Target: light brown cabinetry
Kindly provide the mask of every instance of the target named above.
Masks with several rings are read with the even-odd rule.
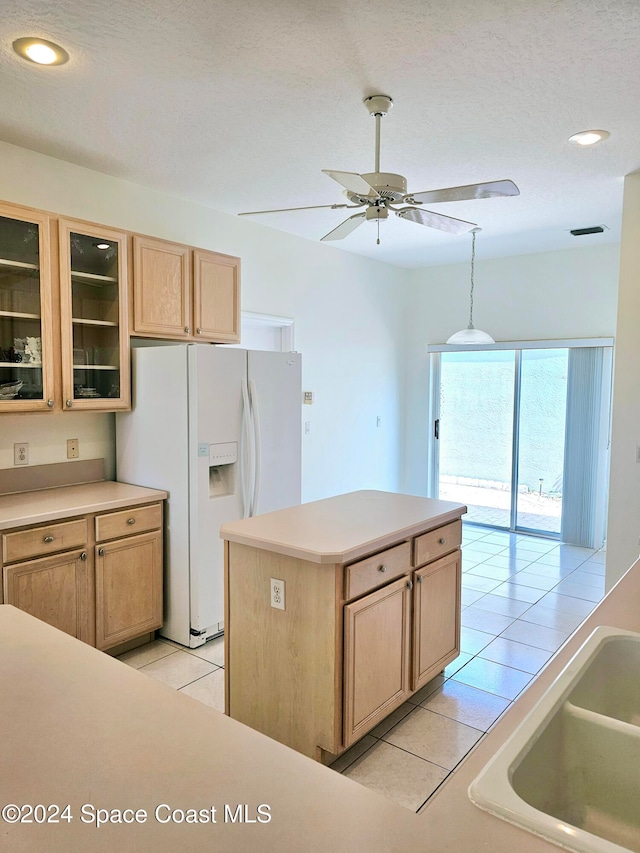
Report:
[[[388,543],[388,547],[350,562],[315,562],[234,541],[227,542],[226,561],[227,714],[317,760],[330,761],[362,737],[458,655],[460,631],[460,558],[461,524],[459,518],[437,526],[425,521],[423,528]],[[285,583],[285,611],[272,608],[269,594],[272,577]]]
[[[70,220],[60,219],[58,223],[59,235],[62,387],[63,409],[68,410],[122,410],[130,407],[130,380],[127,293],[126,288],[127,266],[127,234]]]
[[[56,358],[54,347],[51,261],[50,256],[50,219],[45,213],[0,203],[0,412],[45,411],[54,407],[54,365]]]
[[[134,274],[132,335],[187,340],[235,343],[239,341],[240,303],[240,259],[235,257],[136,235],[133,240],[133,268]]]
[[[151,632],[162,625],[163,595],[162,591],[163,561],[162,504],[156,503],[27,527],[4,532],[2,536],[2,584],[4,603],[11,604],[100,649],[107,649]]]

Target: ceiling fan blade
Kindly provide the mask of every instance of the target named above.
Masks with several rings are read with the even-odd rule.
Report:
[[[363,197],[375,199],[380,196],[373,186],[366,181],[360,174],[356,173],[328,170],[321,171],[336,181],[349,191]]]
[[[274,209],[239,213],[237,215],[241,216],[254,215],[266,213],[288,212],[293,211],[325,208],[338,209],[351,207],[351,205],[343,204],[331,204],[329,205],[321,205],[301,207],[278,209]]]
[[[395,211],[400,218],[433,228],[455,234],[467,232],[478,226],[476,224],[419,208],[406,207]]]
[[[365,221],[366,213],[362,212],[354,215],[345,220],[338,226],[321,238],[321,241],[337,240],[342,239],[348,235]]]
[[[510,180],[496,181],[435,190],[408,194],[405,198],[411,198],[423,203],[429,203],[458,201],[496,197],[506,197],[519,195],[519,188]]]

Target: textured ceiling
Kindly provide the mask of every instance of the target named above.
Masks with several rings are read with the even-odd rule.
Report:
[[[339,186],[321,172],[322,168],[366,173],[374,170],[374,123],[360,101],[379,91],[394,98],[394,109],[382,123],[381,169],[405,175],[411,192],[509,177],[521,187],[519,198],[479,200],[434,205],[432,209],[480,224],[479,257],[591,245],[619,240],[623,176],[640,168],[640,3],[636,0],[438,0],[207,0],[15,1],[0,0],[0,139],[229,212],[343,202]],[[468,257],[470,237],[445,234],[394,217],[381,225],[381,246],[375,244],[375,225],[366,223],[336,247],[407,267],[445,263]],[[316,240],[346,217],[345,211],[324,210],[254,216],[255,221]],[[15,38],[35,34],[62,44],[72,56],[69,64],[49,69],[18,60],[10,46]],[[566,142],[571,133],[592,127],[608,129],[612,138],[590,150]],[[573,239],[569,228],[607,224],[605,235]]]

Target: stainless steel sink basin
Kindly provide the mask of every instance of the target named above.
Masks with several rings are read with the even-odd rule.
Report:
[[[469,796],[477,806],[577,853],[640,853],[640,634],[602,627],[595,630],[539,702],[524,719],[470,787]]]

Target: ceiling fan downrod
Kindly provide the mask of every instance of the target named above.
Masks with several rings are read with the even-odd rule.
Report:
[[[380,126],[381,118],[385,116],[392,109],[393,103],[392,98],[385,95],[375,95],[365,98],[363,102],[369,112],[375,119],[376,124],[375,133],[375,162],[374,173],[380,173]]]

